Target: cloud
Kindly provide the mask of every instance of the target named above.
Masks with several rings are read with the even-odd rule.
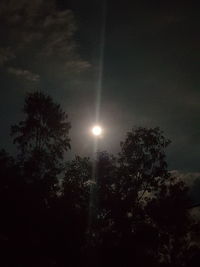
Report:
[[[76,25],[73,13],[71,10],[58,10],[56,6],[56,0],[51,0],[47,1],[43,0],[25,1],[27,0],[9,0],[11,1],[2,0],[0,3],[0,9],[1,27],[0,32],[1,36],[4,36],[4,45],[0,47],[0,64],[1,66],[15,56],[15,64],[16,68],[13,68],[13,65],[9,64],[9,72],[33,81],[39,80],[39,77],[35,72],[39,73],[42,77],[46,75],[52,77],[52,70],[56,70],[55,77],[59,72],[59,75],[64,77],[69,70],[69,64],[73,61],[73,67],[70,73],[73,71],[78,73],[87,69],[91,66],[86,60],[82,60],[78,53],[77,45],[74,39],[74,35],[76,31]]]
[[[193,186],[196,180],[200,180],[200,172],[185,172],[177,170],[174,170],[170,171],[171,174],[179,179],[185,182],[189,187]]]
[[[89,62],[82,60],[71,60],[73,61],[69,61],[65,63],[65,70],[68,72],[72,71],[75,72],[73,71],[81,72],[91,67],[91,64]]]
[[[38,82],[40,78],[41,77],[37,74],[30,72],[32,71],[26,70],[25,70],[17,68],[10,67],[6,70],[10,73],[20,78],[22,78],[26,80],[34,82]]]
[[[57,52],[70,44],[71,46],[73,41],[69,38],[73,35],[75,29],[74,24],[74,20],[72,12],[70,10],[62,11],[57,11],[56,7],[53,0],[49,0],[47,4],[44,0],[27,1],[21,0],[17,1],[15,0],[7,1],[3,0],[0,4],[0,14],[3,26],[6,30],[5,35],[10,43],[8,44],[12,46],[11,41],[13,41],[13,46],[16,52],[29,46],[34,46],[41,41],[40,45],[39,50],[48,50],[49,45],[56,52]]]

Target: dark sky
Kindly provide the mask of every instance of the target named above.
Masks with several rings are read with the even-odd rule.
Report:
[[[102,24],[106,22],[105,34],[100,113],[100,122],[105,130],[104,136],[99,142],[99,148],[115,153],[119,148],[119,143],[124,137],[126,132],[135,126],[159,127],[164,130],[166,136],[173,141],[168,151],[168,157],[170,169],[187,173],[187,177],[193,173],[196,178],[200,176],[199,160],[200,156],[200,61],[199,8],[191,1],[107,1],[106,12],[103,8],[103,1],[87,0],[56,1],[34,0],[30,1],[20,0],[1,0],[0,5],[0,78],[1,82],[0,101],[0,120],[1,126],[0,139],[1,145],[12,151],[9,133],[9,127],[21,118],[21,110],[25,93],[35,89],[39,89],[50,94],[68,112],[72,127],[71,133],[72,145],[72,154],[77,153],[82,155],[91,153],[93,146],[93,139],[89,132],[90,126],[94,123],[98,89],[102,42]]]

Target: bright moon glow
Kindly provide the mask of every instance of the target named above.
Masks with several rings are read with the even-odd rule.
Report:
[[[94,126],[92,129],[92,131],[93,135],[97,136],[101,135],[102,132],[102,128],[99,126]]]

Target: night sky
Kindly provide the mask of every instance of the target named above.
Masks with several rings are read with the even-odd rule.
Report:
[[[16,123],[22,116],[21,110],[26,92],[38,89],[50,94],[67,112],[73,128],[70,133],[72,148],[69,157],[74,154],[91,155],[93,147],[93,138],[89,132],[90,127],[95,123],[97,103],[100,99],[97,95],[101,88],[101,99],[99,117],[99,123],[104,127],[104,136],[99,141],[99,149],[115,153],[119,150],[119,142],[125,138],[125,133],[133,127],[141,126],[152,127],[159,126],[172,141],[168,153],[168,159],[170,170],[176,170],[189,179],[200,177],[199,158],[200,160],[200,30],[199,9],[192,1],[108,1],[105,7],[101,0],[85,1],[80,0],[62,1],[52,1],[36,0],[32,1],[18,0],[1,0],[0,5],[0,78],[1,82],[0,101],[0,121],[1,125],[0,140],[1,146],[13,152],[9,135],[10,125]]]

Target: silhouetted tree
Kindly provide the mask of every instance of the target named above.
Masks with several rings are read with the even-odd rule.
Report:
[[[92,266],[126,266],[183,267],[195,265],[195,261],[199,260],[200,250],[194,236],[199,230],[198,224],[193,221],[189,212],[190,200],[187,187],[183,182],[172,176],[167,167],[166,156],[166,149],[170,142],[159,128],[137,128],[127,133],[125,140],[121,144],[121,152],[115,156],[111,155],[105,151],[97,153],[95,159],[77,156],[71,161],[64,161],[64,154],[70,147],[69,131],[70,127],[66,113],[61,109],[60,105],[54,103],[52,98],[40,92],[35,92],[27,95],[24,106],[25,119],[18,124],[12,127],[12,134],[18,149],[18,156],[16,160],[11,157],[4,151],[0,150],[0,211],[3,218],[0,222],[0,245],[5,257],[0,262],[2,266]],[[13,257],[8,259],[9,255]]]
[[[60,214],[61,221],[60,226],[62,225],[63,229],[62,236],[68,241],[63,249],[69,251],[68,258],[71,266],[79,266],[83,265],[83,256],[85,252],[84,250],[87,237],[87,232],[89,224],[90,202],[90,188],[92,180],[92,164],[89,158],[85,157],[76,156],[74,159],[66,163],[64,177],[62,187],[62,193],[59,200]],[[67,254],[63,250],[63,255]]]
[[[54,242],[59,242],[59,238],[55,239],[56,230],[59,226],[53,219],[56,214],[54,207],[57,200],[59,189],[59,180],[64,167],[64,154],[70,147],[69,131],[70,127],[66,114],[59,105],[54,103],[52,98],[40,92],[36,92],[27,94],[23,110],[25,114],[25,119],[18,124],[12,127],[11,132],[18,149],[18,156],[16,162],[11,164],[12,160],[4,154],[0,157],[3,165],[7,184],[4,187],[4,196],[3,198],[7,212],[5,223],[8,226],[9,238],[11,246],[8,250],[13,256],[14,267],[15,265],[25,266],[33,264],[33,266],[50,266],[57,258],[53,255]]]
[[[185,266],[186,262],[185,258],[193,244],[192,239],[192,235],[195,229],[194,230],[195,223],[193,219],[190,215],[188,208],[191,204],[191,200],[189,197],[189,192],[188,188],[183,181],[178,181],[175,177],[171,177],[170,181],[166,184],[162,184],[148,202],[146,206],[146,212],[152,223],[155,227],[159,235],[159,239],[158,254],[157,256],[159,261],[165,263],[166,266]]]
[[[107,153],[99,153],[97,158],[96,167],[96,195],[97,199],[95,208],[97,217],[93,219],[92,232],[93,239],[90,245],[90,255],[95,255],[90,265],[94,265],[97,258],[100,263],[107,266],[113,265],[118,266],[159,266],[184,266],[185,261],[183,256],[191,242],[188,238],[192,224],[187,208],[189,202],[187,189],[183,182],[180,182],[170,175],[167,169],[166,156],[165,151],[170,142],[163,134],[159,128],[150,129],[142,128],[138,128],[127,134],[125,141],[121,143],[121,151],[118,157],[115,158]]]
[[[26,118],[17,125],[12,126],[11,131],[11,135],[15,137],[14,141],[18,146],[20,163],[23,171],[29,180],[33,180],[35,183],[39,180],[41,192],[48,191],[47,193],[54,191],[57,184],[57,176],[61,171],[63,167],[62,163],[64,154],[70,147],[70,140],[68,134],[69,134],[70,124],[67,120],[68,117],[59,104],[55,104],[50,96],[44,94],[36,91],[36,92],[27,94],[23,110]]]

